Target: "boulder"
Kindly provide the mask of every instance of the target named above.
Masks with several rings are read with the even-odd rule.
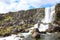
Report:
[[[40,33],[38,29],[36,28],[34,28],[32,32],[32,38],[36,38],[39,39],[40,37]]]

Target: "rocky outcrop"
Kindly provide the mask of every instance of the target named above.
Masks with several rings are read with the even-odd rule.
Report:
[[[55,22],[56,23],[60,26],[60,3],[58,3],[55,8],[56,17]]]

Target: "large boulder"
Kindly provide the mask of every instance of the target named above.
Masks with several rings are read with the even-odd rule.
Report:
[[[40,33],[38,29],[36,28],[34,28],[32,32],[32,38],[36,38],[39,39],[40,37]]]
[[[60,32],[60,27],[54,27],[54,29],[52,29],[56,32]]]

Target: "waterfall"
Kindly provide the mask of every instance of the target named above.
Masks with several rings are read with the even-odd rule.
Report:
[[[45,23],[45,24],[40,24],[40,26],[39,26],[39,31],[46,31],[46,29],[48,29],[49,28],[49,24],[48,23],[50,23],[54,21],[54,15],[55,15],[55,6],[52,7],[47,7],[47,8],[45,8],[45,16],[44,19],[42,20],[43,23]],[[45,25],[45,24],[47,24]]]
[[[50,21],[50,16],[51,10],[48,6],[48,8],[45,8],[45,18],[41,21],[44,23],[49,23]]]

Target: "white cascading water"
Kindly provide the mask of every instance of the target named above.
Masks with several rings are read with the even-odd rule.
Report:
[[[50,22],[54,21],[55,10],[55,6],[52,7],[49,7],[45,8],[45,16],[43,20],[42,21],[43,23],[47,23],[46,25],[42,24],[40,24],[39,31],[47,31],[45,30],[49,28],[49,24],[48,23],[52,23]]]

